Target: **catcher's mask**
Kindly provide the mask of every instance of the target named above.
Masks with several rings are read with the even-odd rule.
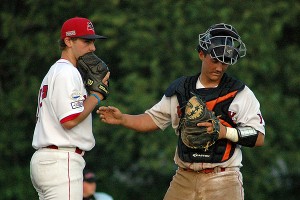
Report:
[[[228,24],[220,23],[221,24],[216,24],[210,27],[205,33],[199,34],[199,44],[197,48],[198,52],[202,49],[206,54],[210,54],[210,56],[225,64],[231,65],[235,64],[240,57],[244,57],[246,54],[246,47],[234,27]]]

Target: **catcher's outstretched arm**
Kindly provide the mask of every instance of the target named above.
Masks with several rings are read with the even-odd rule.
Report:
[[[104,107],[106,106],[102,106],[97,110],[97,114],[99,114],[100,120],[106,123],[111,124],[121,125],[127,128],[140,132],[148,132],[156,130],[160,129],[159,128],[148,114],[133,115],[127,114],[122,113],[118,108],[112,106]]]

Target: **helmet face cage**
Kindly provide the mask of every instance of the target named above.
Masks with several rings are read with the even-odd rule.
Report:
[[[199,45],[202,50],[209,54],[213,58],[225,64],[231,65],[235,64],[240,57],[244,57],[246,54],[246,48],[245,44],[241,41],[240,37],[235,30],[231,25],[221,24],[217,24],[210,28],[205,33],[199,34]]]

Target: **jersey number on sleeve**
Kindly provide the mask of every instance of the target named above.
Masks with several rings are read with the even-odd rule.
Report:
[[[38,103],[37,111],[36,116],[36,117],[38,121],[39,111],[42,106],[42,100],[47,97],[48,87],[48,85],[43,85],[39,92]]]

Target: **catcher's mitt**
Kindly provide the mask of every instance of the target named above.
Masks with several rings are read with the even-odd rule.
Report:
[[[90,52],[78,58],[77,65],[77,67],[83,79],[86,88],[88,92],[93,91],[101,93],[103,96],[105,100],[109,94],[108,90],[108,86],[103,83],[102,81],[105,76],[109,70],[109,69],[105,63],[105,62],[95,55],[94,53]]]
[[[205,103],[201,99],[199,96],[195,95],[189,100],[185,108],[185,114],[184,118],[182,118],[180,122],[181,138],[183,142],[187,147],[195,149],[202,149],[205,151],[207,151],[209,147],[213,145],[218,138],[220,129],[219,120],[212,111],[208,110]],[[196,125],[200,122],[211,122],[213,126],[213,130],[210,132],[207,131],[207,127],[200,127]]]

